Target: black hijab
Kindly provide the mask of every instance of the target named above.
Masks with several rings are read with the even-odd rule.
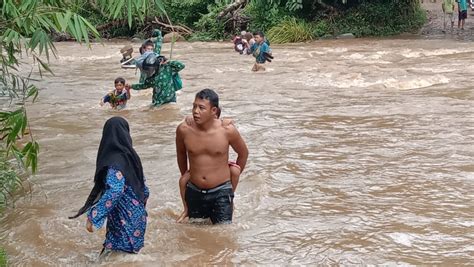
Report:
[[[118,117],[112,117],[104,125],[102,137],[97,156],[95,177],[94,178],[94,186],[83,207],[79,210],[77,214],[69,218],[71,219],[76,218],[86,212],[92,206],[97,203],[105,191],[106,187],[105,182],[107,171],[110,167],[114,167],[122,172],[125,178],[125,184],[131,187],[140,201],[144,204],[144,178],[142,166],[140,159],[133,147],[128,123],[124,118]]]

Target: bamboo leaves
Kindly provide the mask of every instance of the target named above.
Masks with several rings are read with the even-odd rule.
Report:
[[[34,85],[30,85],[28,88],[28,91],[27,98],[33,97],[32,102],[35,102],[38,96],[39,92],[38,88],[35,86]]]
[[[25,146],[20,152],[22,161],[25,165],[25,169],[31,167],[32,173],[36,173],[37,169],[37,162],[39,150],[39,145],[37,142],[33,141],[34,142],[28,142]]]
[[[0,207],[6,203],[6,197],[16,188],[21,185],[21,181],[18,177],[18,171],[26,172],[30,169],[33,174],[38,170],[38,161],[39,145],[32,136],[29,126],[25,104],[27,100],[35,101],[38,96],[38,88],[31,84],[31,74],[24,76],[22,68],[27,65],[18,60],[24,52],[37,64],[41,76],[43,71],[52,72],[48,64],[51,54],[56,57],[56,50],[50,36],[54,32],[66,32],[77,41],[90,45],[91,38],[100,38],[98,31],[91,23],[79,14],[74,12],[71,1],[57,0],[3,0],[0,5],[0,97],[10,97],[10,106],[5,105],[0,113]],[[92,2],[109,18],[113,19],[126,17],[130,27],[138,20],[143,21],[149,9],[156,7],[164,12],[162,0],[87,0]],[[21,168],[13,170],[10,165],[11,160],[16,160]]]
[[[129,27],[131,27],[135,19],[141,22],[143,22],[147,15],[147,10],[157,10],[163,13],[165,12],[162,0],[101,0],[97,2],[97,3],[105,14],[108,14],[109,18],[114,20],[120,17],[126,17]]]
[[[9,154],[13,152],[13,155],[23,167],[25,169],[31,168],[32,174],[37,171],[38,156],[39,150],[39,144],[32,139],[21,148],[21,145],[16,142],[29,133],[27,116],[24,107],[21,107],[16,110],[0,112],[0,140],[4,141],[6,145],[5,149],[3,150],[4,156],[8,158]],[[36,98],[37,94],[37,88],[33,86],[30,86],[30,91],[28,95]]]
[[[0,134],[0,140],[6,140],[6,147],[7,155],[12,147],[15,146],[17,139],[18,139],[24,136],[26,128],[26,124],[27,120],[26,115],[23,109],[21,108],[14,111],[10,111],[0,112],[0,127],[1,125]]]
[[[6,206],[8,198],[12,196],[12,192],[17,188],[21,186],[21,180],[15,171],[6,160],[4,151],[0,151],[0,207]]]

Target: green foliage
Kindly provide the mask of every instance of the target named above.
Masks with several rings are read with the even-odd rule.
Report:
[[[5,206],[8,202],[8,199],[12,196],[13,192],[21,186],[22,182],[20,178],[15,169],[13,169],[8,161],[4,151],[0,151],[0,204],[0,208]],[[0,264],[1,262],[1,254],[0,256]]]
[[[0,51],[2,55],[0,58],[2,77],[13,75],[12,80],[16,80],[13,77],[21,77],[16,74],[11,74],[10,70],[16,70],[15,66],[19,66],[15,56],[23,50],[24,50],[38,62],[40,71],[41,69],[49,71],[47,64],[42,61],[39,56],[43,54],[49,59],[49,52],[55,54],[56,50],[49,36],[52,30],[59,32],[67,32],[73,36],[76,40],[81,41],[89,42],[89,33],[99,38],[99,35],[93,26],[83,17],[68,10],[65,10],[60,7],[61,0],[45,2],[36,0],[15,1],[11,0],[4,0],[2,7],[2,16],[0,20]],[[4,89],[9,87],[5,79],[2,79]]]
[[[270,29],[267,34],[268,39],[273,43],[279,44],[286,43],[300,42],[309,41],[313,39],[313,32],[314,30],[312,25],[303,21],[299,21],[294,18],[286,18],[275,26]]]
[[[288,0],[286,3],[286,8],[290,11],[295,11],[303,8],[303,0]]]
[[[170,17],[174,24],[194,25],[202,16],[202,15],[207,13],[208,9],[208,6],[215,3],[215,0],[164,0],[165,8]]]
[[[314,37],[322,37],[330,33],[330,27],[329,23],[325,20],[321,20],[315,23],[314,24],[313,29],[313,33]]]
[[[381,1],[379,2],[365,1],[360,5],[350,10],[336,21],[337,28],[340,33],[350,32],[357,36],[386,36],[415,30],[422,26],[426,20],[426,16],[423,10],[418,5],[411,5],[409,1],[405,0],[406,1]]]
[[[6,140],[5,145],[6,145],[5,152],[7,158],[11,152],[25,168],[31,167],[32,172],[35,173],[37,169],[37,158],[39,150],[39,144],[32,139],[22,148],[17,144],[17,140],[22,138],[26,134],[28,134],[27,129],[27,120],[26,111],[23,105],[23,107],[13,111],[0,112],[0,133],[2,136],[2,140]]]
[[[289,15],[288,9],[280,5],[280,1],[262,0],[256,0],[250,2],[245,8],[245,14],[251,18],[249,29],[253,31],[267,31],[282,21],[285,17]]]
[[[61,7],[62,1],[41,1],[31,0],[19,1],[5,0],[1,7],[3,15],[0,19],[0,70],[0,95],[9,97],[12,104],[0,113],[0,149],[3,155],[1,159],[4,164],[11,158],[15,158],[24,170],[31,169],[32,173],[36,173],[38,158],[39,146],[30,133],[27,143],[22,139],[29,131],[25,102],[29,99],[35,100],[38,95],[38,88],[31,83],[30,75],[25,76],[17,70],[23,66],[16,58],[24,51],[36,61],[40,75],[43,71],[52,72],[47,63],[41,58],[43,54],[48,61],[51,52],[55,55],[56,51],[49,34],[53,30],[60,32],[67,32],[79,41],[89,42],[89,35],[99,36],[94,27],[83,17]],[[13,174],[11,169],[7,165],[3,165],[1,181],[0,194],[4,196],[16,188],[18,183],[18,176]]]
[[[107,15],[108,18],[112,20],[120,18],[126,17],[130,28],[136,19],[142,23],[146,17],[151,14],[150,11],[157,11],[163,13],[165,10],[162,1],[158,0],[97,0],[97,5],[101,8],[101,12]]]
[[[77,0],[46,0],[5,0],[0,3],[1,14],[0,19],[0,98],[9,98],[11,105],[2,107],[0,114],[0,207],[6,203],[6,197],[12,193],[21,183],[18,173],[30,170],[33,174],[37,171],[38,161],[39,145],[34,139],[29,127],[27,116],[26,104],[28,100],[35,100],[38,95],[38,88],[32,84],[31,74],[32,69],[27,77],[23,74],[28,65],[19,61],[18,57],[24,53],[33,59],[41,76],[43,71],[52,72],[48,65],[50,54],[56,55],[56,50],[50,36],[52,32],[65,32],[69,34],[79,42],[84,42],[89,45],[90,37],[99,38],[99,34],[93,25],[76,11],[87,5]],[[92,0],[88,2],[88,6],[93,6],[107,18],[112,19],[126,18],[130,27],[136,20],[143,21],[151,7],[156,7],[162,11],[162,0]],[[17,161],[19,167],[18,172],[10,168],[11,160]]]
[[[396,34],[417,29],[422,26],[426,19],[424,12],[420,9],[418,0],[322,0],[315,1],[308,0],[251,0],[245,9],[247,15],[251,18],[250,29],[267,31],[273,28],[277,25],[286,17],[293,17],[300,21],[312,22],[313,28],[313,37],[320,37],[330,33],[342,33],[351,32],[358,36],[389,35]],[[284,24],[288,25],[290,24],[287,20]],[[294,38],[299,40],[304,38]],[[294,39],[289,37],[285,39]]]
[[[229,35],[226,32],[224,22],[216,19],[218,14],[227,3],[218,1],[217,0],[217,4],[211,5],[208,6],[208,13],[203,15],[198,21],[194,24],[196,32],[190,38],[190,40],[198,40],[203,41],[216,40],[220,40],[225,38]]]
[[[6,253],[3,248],[0,248],[0,267],[4,267],[7,266],[7,257]]]

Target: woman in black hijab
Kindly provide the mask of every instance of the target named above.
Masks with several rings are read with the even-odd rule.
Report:
[[[101,227],[107,217],[107,230],[104,248],[114,250],[136,253],[143,247],[147,218],[147,213],[145,209],[147,199],[149,195],[149,191],[145,183],[141,161],[133,147],[128,122],[120,117],[112,117],[105,123],[97,157],[94,186],[84,205],[72,219],[77,217],[87,212],[87,231],[92,232],[94,227],[97,229]]]

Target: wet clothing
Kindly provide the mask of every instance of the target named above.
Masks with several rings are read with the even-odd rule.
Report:
[[[156,35],[158,36],[154,38],[154,47],[153,52],[159,56],[160,55],[163,42],[163,38],[161,35],[161,33]],[[140,76],[139,83],[145,83],[145,82],[147,79],[147,75],[143,73],[141,73]],[[144,54],[143,52],[142,56]]]
[[[261,64],[265,63],[266,59],[264,55],[264,53],[271,53],[271,51],[269,47],[266,42],[262,42],[261,44],[255,43],[252,45],[250,50],[253,55],[256,59],[256,63]]]
[[[96,182],[105,182],[105,177],[109,168],[114,167],[122,172],[126,178],[125,184],[133,189],[140,201],[144,202],[145,197],[144,194],[145,186],[143,170],[141,160],[133,147],[128,123],[124,118],[116,116],[111,118],[105,123],[100,144],[99,146],[96,164],[96,172],[94,180]]]
[[[144,202],[140,201],[133,191],[133,189],[125,184],[126,177],[118,170],[114,168],[109,168],[107,172],[106,183],[107,188],[101,198],[94,206],[90,208],[87,214],[88,218],[92,223],[94,227],[98,229],[102,227],[107,217],[107,227],[106,238],[103,245],[106,249],[125,251],[125,252],[136,253],[144,246],[144,236],[147,222],[146,201],[149,195],[149,190],[145,185],[144,190]]]
[[[178,61],[170,61],[167,63],[160,66],[159,71],[149,78],[143,73],[141,73],[139,83],[131,85],[132,89],[137,90],[142,90],[150,88],[153,88],[152,106],[157,107],[170,102],[176,102],[176,91],[182,89],[182,82],[178,72],[184,69],[185,65]],[[160,55],[163,39],[160,32],[154,42],[154,54]]]
[[[130,97],[130,96],[129,92],[125,89],[123,89],[121,93],[117,92],[116,88],[103,97],[103,103],[108,103],[110,104],[112,108],[120,110],[125,108],[126,106],[127,101]]]
[[[172,76],[173,82],[173,86],[175,90],[176,91],[177,91],[183,88],[183,84],[180,76],[179,73],[173,73]]]
[[[147,89],[153,87],[152,106],[157,107],[170,102],[176,102],[176,91],[182,88],[182,85],[177,83],[176,80],[181,81],[178,72],[184,69],[185,65],[178,61],[169,61],[169,62],[161,66],[158,73],[143,82],[136,84],[132,84],[132,89],[136,90],[140,90]]]
[[[235,51],[241,53],[239,54],[243,54],[246,46],[244,42],[242,37],[238,36],[237,35],[234,39],[234,49]]]
[[[232,223],[233,207],[233,201],[234,195],[231,182],[228,181],[212,189],[202,189],[198,187],[190,182],[188,182],[186,186],[185,199],[188,209],[188,215],[190,219],[197,218],[201,218],[203,219],[210,218],[213,224]]]
[[[88,219],[99,229],[107,216],[107,230],[105,246],[109,248],[129,252],[137,252],[143,245],[143,238],[146,226],[146,217],[145,204],[149,195],[149,191],[145,184],[141,161],[132,144],[128,122],[121,117],[112,117],[105,123],[97,156],[94,185],[83,207],[79,209],[77,214],[68,218],[73,219],[88,211]]]
[[[466,11],[466,16],[467,14],[467,10],[468,6],[467,4],[467,0],[458,0],[459,10],[460,15],[463,12],[461,11]]]
[[[270,42],[265,36],[264,41],[268,46],[270,46]]]

